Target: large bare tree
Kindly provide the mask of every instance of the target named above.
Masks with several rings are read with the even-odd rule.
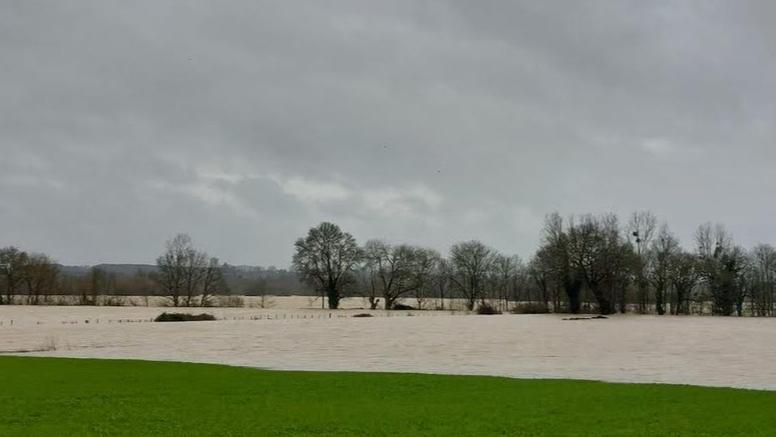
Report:
[[[365,244],[364,251],[365,260],[375,279],[377,288],[383,299],[384,309],[389,310],[393,308],[395,300],[414,289],[414,283],[411,276],[412,250],[409,246],[403,245],[394,247],[385,242],[377,240],[370,240]]]
[[[584,282],[583,276],[577,268],[572,263],[568,233],[563,218],[557,213],[553,213],[546,216],[543,231],[543,238],[544,262],[555,283],[563,289],[568,301],[568,312],[577,313],[581,310],[581,293]]]
[[[381,292],[385,310],[392,309],[397,299],[410,293],[414,294],[416,298],[427,291],[426,287],[430,284],[432,271],[438,255],[428,249],[406,245],[393,246],[387,243],[377,240],[371,240],[365,244],[364,252],[367,265],[374,276],[376,288]]]
[[[167,241],[165,245],[166,250],[157,260],[158,273],[156,279],[166,295],[170,300],[173,306],[178,307],[181,302],[181,294],[183,293],[188,255],[193,249],[191,238],[186,234],[178,234],[172,239]]]
[[[206,252],[195,249],[191,239],[187,234],[179,234],[166,242],[165,251],[157,260],[158,273],[154,276],[173,306],[206,306],[214,294],[225,292],[226,288],[222,269],[217,258],[210,258]]]
[[[190,237],[186,234],[179,234],[167,242],[165,252],[157,260],[158,273],[155,278],[174,307],[183,306],[207,305],[207,300],[214,294],[216,288],[220,286],[219,278],[221,267],[217,265],[218,261],[216,258],[210,258],[205,252],[196,250]]]
[[[599,311],[603,314],[610,314],[614,312],[615,288],[620,282],[620,277],[626,267],[626,261],[630,245],[624,241],[621,236],[616,216],[612,214],[606,214],[599,217],[588,215],[583,216],[577,221],[571,220],[568,229],[568,244],[571,263],[582,276],[586,284],[597,300]]]
[[[743,304],[747,287],[745,282],[746,278],[747,262],[745,251],[741,248],[734,245],[732,238],[723,225],[712,226],[709,222],[700,226],[696,233],[697,250],[700,258],[701,274],[712,300],[712,312],[727,316],[736,312],[741,316],[743,312]]]
[[[494,251],[479,241],[474,240],[455,244],[451,247],[450,259],[452,270],[451,281],[465,298],[467,310],[473,310],[476,302],[483,299],[488,276],[493,262]]]
[[[355,268],[362,258],[362,252],[352,235],[341,230],[336,224],[325,222],[318,226],[310,229],[306,237],[300,238],[295,242],[295,253],[293,257],[293,266],[303,280],[309,283],[327,297],[329,308],[334,309],[338,308],[345,286],[353,281],[353,274]]]

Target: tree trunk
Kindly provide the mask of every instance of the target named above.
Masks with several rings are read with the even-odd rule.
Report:
[[[565,289],[569,302],[569,312],[573,314],[579,314],[581,307],[581,299],[580,301],[581,286],[574,283],[565,285]]]
[[[681,301],[681,297],[678,290],[675,290],[675,298],[676,299],[672,300],[670,313],[673,315],[678,315],[680,311]]]
[[[600,287],[591,285],[591,290],[597,301],[600,314],[605,315],[612,314],[615,312],[611,300],[605,291],[600,289]]]
[[[665,313],[664,300],[664,290],[655,288],[655,301],[656,311],[658,315],[664,315]]]
[[[623,314],[625,314],[627,310],[626,293],[626,287],[622,287],[619,292],[618,295],[618,300],[619,312]]]
[[[330,287],[327,291],[328,305],[330,310],[331,309],[337,309],[339,305],[340,296],[337,289],[333,287]]]
[[[609,299],[605,298],[603,299],[599,299],[598,305],[599,307],[599,311],[601,314],[606,315],[613,314],[615,311],[611,301]]]

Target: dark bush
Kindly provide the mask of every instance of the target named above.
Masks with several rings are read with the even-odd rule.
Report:
[[[170,313],[164,312],[155,319],[156,322],[172,322],[195,321],[211,321],[216,320],[215,316],[205,313],[198,314],[178,313]]]
[[[477,314],[484,315],[494,315],[501,314],[501,311],[489,304],[485,303],[478,306],[477,311],[476,309]]]
[[[393,310],[414,310],[415,308],[411,306],[402,304],[400,303],[394,303],[392,307]]]
[[[360,318],[367,317],[373,317],[373,315],[368,313],[357,313],[359,314],[355,314],[351,317],[356,317]]]
[[[513,307],[510,311],[513,314],[545,314],[550,312],[548,307],[539,303],[528,303],[526,304],[519,304]]]
[[[574,317],[564,318],[561,320],[585,320],[604,319],[608,319],[608,317],[601,315],[595,315],[597,316],[587,317]]]

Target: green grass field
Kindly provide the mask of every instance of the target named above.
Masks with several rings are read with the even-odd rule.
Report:
[[[459,436],[512,435],[584,436],[615,435],[672,436],[707,435],[776,436],[776,392],[705,388],[686,386],[621,384],[562,380],[522,380],[488,377],[366,373],[283,372],[212,365],[134,361],[0,357],[0,434],[61,436],[72,435],[276,436],[419,435]]]

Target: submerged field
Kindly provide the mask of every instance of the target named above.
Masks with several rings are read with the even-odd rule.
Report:
[[[0,435],[188,435],[344,436],[349,435],[536,435],[641,435],[772,436],[776,430],[776,392],[682,386],[617,384],[561,380],[521,380],[489,377],[406,374],[333,373],[272,371],[201,364],[130,361],[0,357],[0,406]]]
[[[157,323],[148,321],[169,308],[137,307],[76,307],[0,306],[0,353],[45,356],[138,359],[215,363],[283,370],[368,371],[487,375],[526,378],[564,378],[624,382],[671,383],[776,390],[776,348],[774,344],[776,318],[615,316],[605,320],[562,320],[568,315],[507,315],[487,316],[452,314],[448,312],[373,311],[371,319],[351,317],[362,310],[331,311],[318,309],[194,308],[180,311],[211,312],[220,320],[203,322]]]

